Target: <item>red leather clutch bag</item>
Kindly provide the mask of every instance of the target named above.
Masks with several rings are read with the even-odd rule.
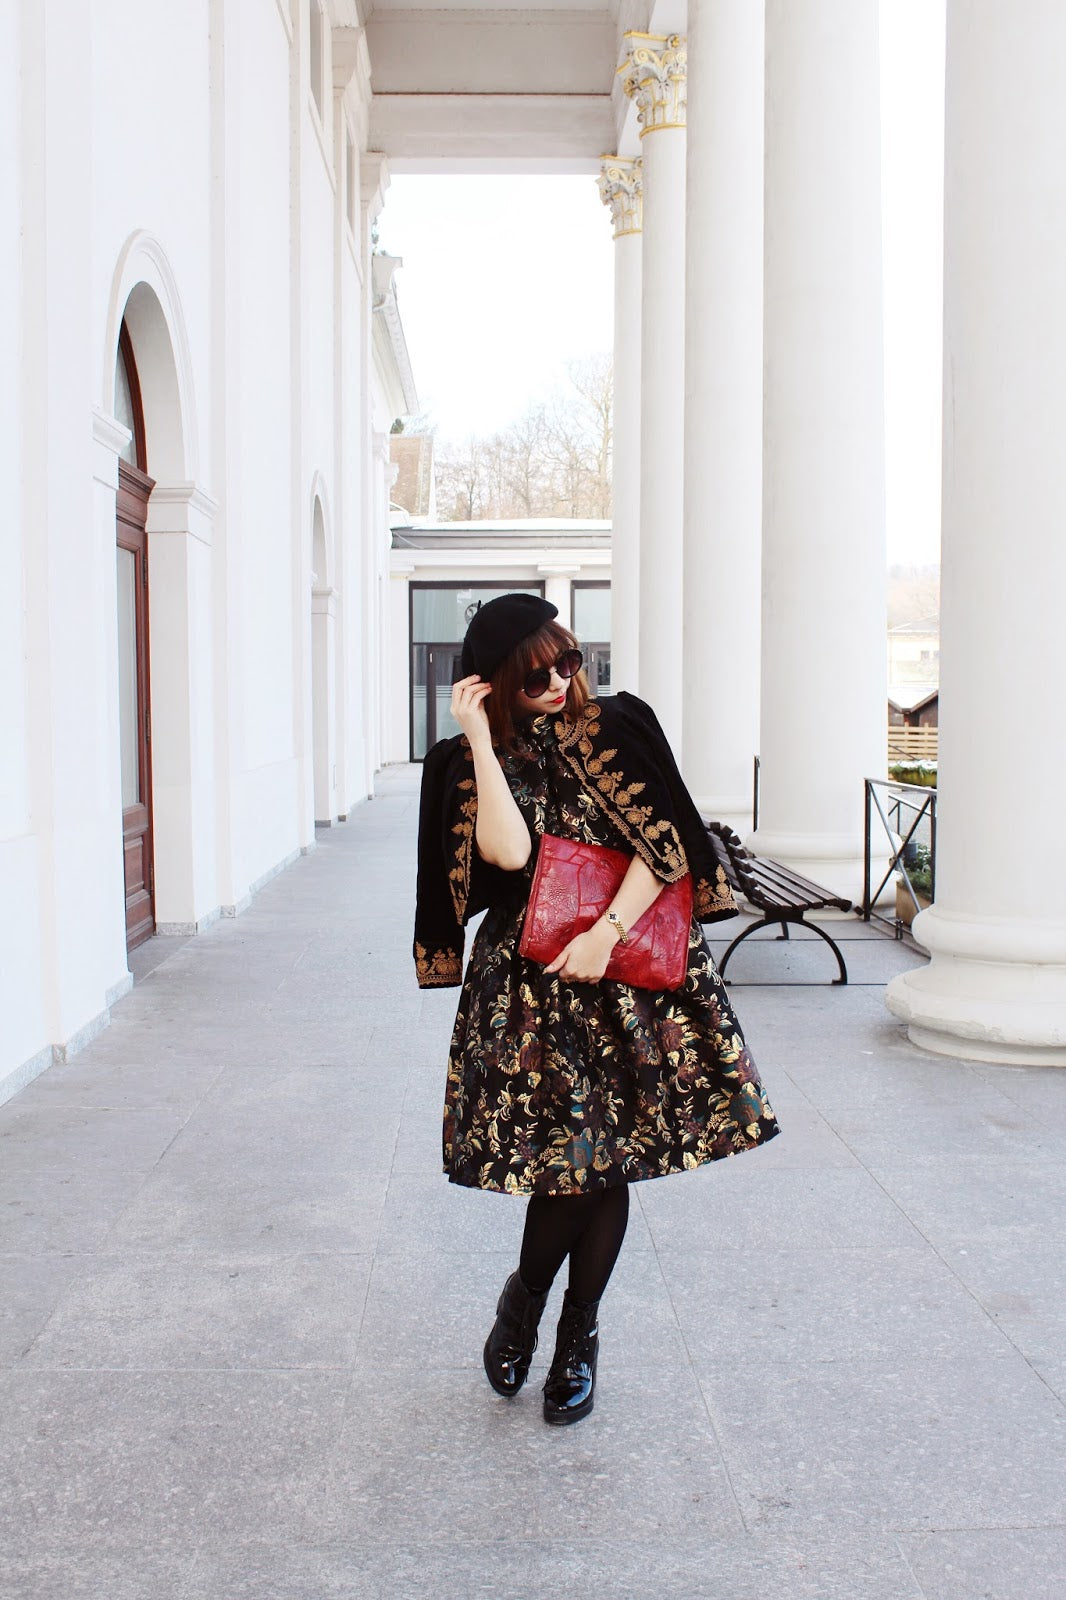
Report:
[[[607,910],[633,859],[624,852],[545,834],[541,839],[519,949],[521,955],[546,964],[552,962],[572,937],[590,927]],[[654,903],[630,929],[628,943],[616,942],[603,977],[641,988],[669,990],[679,988],[687,972],[689,937],[693,911],[692,877],[687,872],[682,879],[664,886]]]

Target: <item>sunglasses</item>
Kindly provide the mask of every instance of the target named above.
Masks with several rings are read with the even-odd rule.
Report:
[[[583,657],[581,650],[572,649],[563,653],[552,666],[543,666],[531,671],[524,681],[523,690],[528,698],[538,698],[543,696],[549,688],[553,672],[563,679],[568,681],[582,669]]]

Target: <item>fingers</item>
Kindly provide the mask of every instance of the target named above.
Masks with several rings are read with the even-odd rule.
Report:
[[[475,676],[457,681],[452,685],[452,706],[461,705],[477,706],[491,691],[491,684]]]
[[[570,944],[568,943],[551,962],[545,966],[545,972],[552,974],[559,972],[567,960],[570,952]]]
[[[457,681],[452,687],[450,707],[452,714],[469,734],[473,728],[480,728],[486,724],[487,713],[483,704],[491,692],[491,685],[475,676]]]
[[[556,975],[569,982],[597,982],[603,977],[603,972],[589,969],[587,963],[583,961],[578,952],[571,958],[572,945],[568,944],[544,969],[546,973]]]

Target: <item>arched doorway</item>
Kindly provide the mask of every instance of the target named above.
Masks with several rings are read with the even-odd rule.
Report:
[[[127,950],[133,949],[155,932],[148,619],[149,615],[147,513],[153,479],[148,476],[143,407],[132,341],[123,320],[116,354],[115,413],[129,430],[131,438],[119,461],[116,509],[119,719],[121,766],[122,826]]]

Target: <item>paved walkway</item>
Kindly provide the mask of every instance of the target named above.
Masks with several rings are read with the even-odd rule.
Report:
[[[1066,1072],[949,1063],[911,1049],[882,1007],[880,984],[913,956],[859,926],[846,926],[854,987],[741,987],[745,974],[830,975],[831,957],[819,944],[747,948],[733,994],[785,1131],[764,1151],[636,1188],[631,1234],[602,1310],[602,1376],[593,1417],[568,1431],[545,1428],[537,1406],[546,1353],[516,1403],[494,1397],[480,1371],[480,1348],[521,1231],[521,1203],[448,1187],[439,1174],[439,1098],[456,991],[418,993],[409,958],[416,773],[386,772],[377,798],[258,896],[248,913],[192,941],[157,941],[140,967],[168,954],[117,1008],[112,1027],[69,1065],[55,1067],[0,1111],[0,1597],[6,1600],[351,1600],[355,1597],[528,1600],[587,1592],[605,1600],[1061,1600],[1066,1593]]]

